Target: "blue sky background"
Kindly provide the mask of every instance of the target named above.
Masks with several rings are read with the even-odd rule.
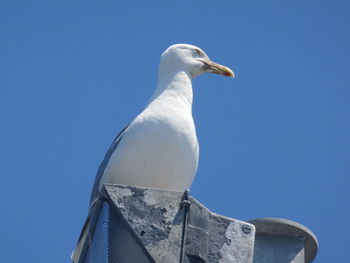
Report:
[[[92,1],[88,0],[34,1],[0,0],[0,196],[1,200],[0,233],[0,262],[68,262],[87,213],[90,192],[97,168],[116,133],[141,111],[155,88],[160,54],[170,45],[176,43],[190,43],[202,47],[213,60],[228,66],[236,72],[237,78],[231,79],[209,74],[201,76],[193,81],[195,96],[193,110],[201,149],[199,170],[192,188],[192,195],[217,213],[243,220],[264,217],[279,217],[294,220],[310,228],[319,237],[320,249],[316,262],[347,262],[350,237],[348,226],[350,219],[350,127],[349,123],[350,67],[350,6],[349,1],[189,1]]]

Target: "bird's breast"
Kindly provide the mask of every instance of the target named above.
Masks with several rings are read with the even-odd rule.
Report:
[[[198,164],[198,144],[193,120],[191,115],[172,112],[170,113],[166,111],[160,114],[153,115],[150,113],[138,116],[133,123],[129,126],[116,150],[112,155],[108,163],[103,176],[102,182],[158,188],[176,190],[182,191],[189,188],[194,178]]]

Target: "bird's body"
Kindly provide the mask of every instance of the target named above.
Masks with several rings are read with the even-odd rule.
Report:
[[[152,100],[141,114],[137,116],[125,131],[116,151],[112,154],[103,174],[99,187],[101,188],[103,183],[108,183],[140,186],[182,191],[190,187],[197,169],[199,152],[194,122],[192,116],[192,89],[191,80],[187,74],[180,72],[170,80],[169,85],[177,86],[181,85],[181,89],[171,89],[167,88],[159,95]]]
[[[189,188],[195,176],[198,164],[199,149],[194,122],[192,116],[192,102],[193,98],[192,79],[203,72],[215,73],[228,76],[234,76],[230,69],[210,61],[208,57],[203,51],[196,47],[184,44],[172,45],[162,54],[159,69],[158,85],[146,108],[124,129],[120,133],[112,144],[99,168],[91,196],[91,203],[89,215],[84,226],[76,248],[72,256],[73,262],[77,262],[85,239],[90,233],[91,222],[97,215],[97,204],[100,199],[100,192],[104,183],[119,184],[182,191]]]

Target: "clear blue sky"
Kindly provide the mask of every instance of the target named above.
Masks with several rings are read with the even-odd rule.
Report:
[[[90,192],[97,168],[116,133],[142,110],[156,85],[159,56],[167,46],[176,43],[189,43],[202,47],[213,60],[228,66],[236,72],[237,78],[231,79],[213,75],[203,75],[193,81],[195,97],[193,109],[201,149],[199,170],[192,188],[192,195],[217,213],[243,220],[264,217],[279,217],[294,220],[310,228],[319,237],[320,249],[316,263],[347,262],[349,258],[350,233],[347,225],[350,221],[350,126],[349,122],[350,68],[350,6],[349,1],[178,1],[113,1],[67,0],[55,1],[1,0],[0,5],[0,194],[1,201],[0,232],[0,262],[68,262],[87,213]]]

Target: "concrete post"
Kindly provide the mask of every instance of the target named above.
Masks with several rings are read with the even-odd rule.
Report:
[[[104,197],[99,207],[99,215],[92,226],[91,239],[87,239],[79,256],[78,263],[264,263],[311,262],[317,253],[317,242],[311,231],[300,225],[290,221],[278,219],[257,219],[250,222],[245,222],[215,214],[209,210],[188,194],[180,192],[116,185],[104,185],[103,192]]]

